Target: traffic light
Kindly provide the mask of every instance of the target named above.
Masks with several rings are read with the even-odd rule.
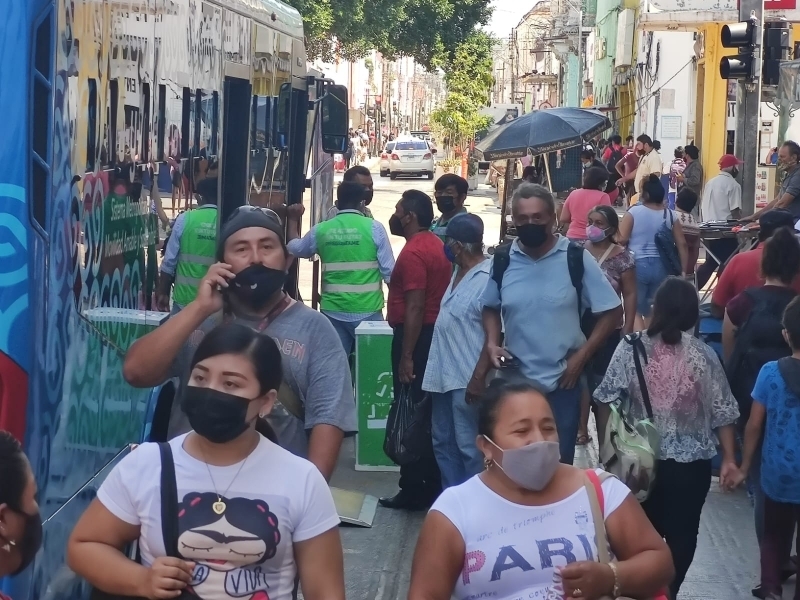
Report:
[[[775,86],[779,83],[781,61],[789,60],[791,52],[791,25],[784,20],[764,24],[764,30],[762,52],[763,57],[762,76],[762,85]]]
[[[755,17],[735,24],[723,26],[721,34],[722,47],[738,49],[738,55],[723,57],[720,62],[720,76],[725,79],[754,79],[757,74],[754,70],[756,59],[755,55],[760,41],[758,34],[758,21]]]

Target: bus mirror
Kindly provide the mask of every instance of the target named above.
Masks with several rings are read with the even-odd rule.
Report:
[[[281,85],[277,102],[277,111],[275,137],[276,147],[283,151],[287,146],[287,139],[291,97],[291,84],[287,82]]]
[[[345,86],[337,85],[331,85],[326,88],[326,92],[321,100],[322,115],[321,128],[323,150],[327,153],[345,153],[348,147],[349,140],[348,135],[349,119],[348,94]]]

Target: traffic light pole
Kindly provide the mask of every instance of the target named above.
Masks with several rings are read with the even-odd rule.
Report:
[[[742,216],[754,215],[755,209],[756,175],[759,145],[758,137],[761,95],[761,33],[756,36],[760,48],[755,54],[753,72],[759,75],[753,80],[746,79],[738,81],[737,100],[737,119],[735,137],[735,153],[743,162],[741,170],[742,198]],[[743,21],[754,17],[758,19],[759,31],[763,31],[764,0],[740,0],[739,18]]]

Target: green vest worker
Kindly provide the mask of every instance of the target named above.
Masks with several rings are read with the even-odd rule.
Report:
[[[159,311],[169,311],[170,288],[174,285],[172,292],[173,307],[170,313],[175,314],[196,298],[198,285],[208,270],[209,266],[215,262],[217,231],[217,177],[210,177],[199,182],[196,190],[200,198],[200,205],[197,209],[180,214],[174,224],[161,265],[161,274],[157,299]]]
[[[464,207],[464,203],[467,197],[469,186],[467,180],[455,174],[448,173],[443,175],[436,181],[434,194],[436,204],[441,216],[433,221],[430,230],[438,236],[444,243],[446,228],[451,219],[459,214],[468,212]]]
[[[337,189],[337,213],[335,217],[316,225],[303,237],[299,239],[299,228],[304,208],[300,203],[287,208],[289,242],[287,246],[290,253],[299,258],[310,258],[316,254],[320,255],[322,276],[321,293],[321,311],[330,319],[340,338],[346,352],[352,352],[355,340],[355,329],[363,321],[383,320],[384,296],[380,280],[388,283],[394,264],[394,258],[386,230],[380,222],[365,216],[359,209],[364,199],[366,187],[358,183],[346,180]]]

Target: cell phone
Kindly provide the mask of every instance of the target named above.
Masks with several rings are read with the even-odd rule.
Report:
[[[500,360],[500,369],[515,368],[520,368],[520,361],[515,357],[507,358],[501,355]]]

